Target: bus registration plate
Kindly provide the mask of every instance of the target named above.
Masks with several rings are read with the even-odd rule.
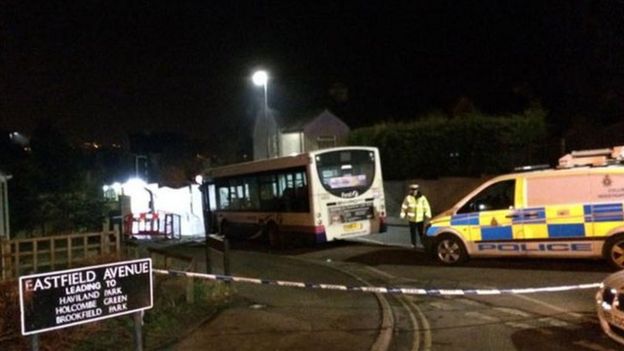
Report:
[[[360,223],[351,223],[343,225],[343,229],[346,231],[350,231],[359,230],[362,228],[362,224]]]

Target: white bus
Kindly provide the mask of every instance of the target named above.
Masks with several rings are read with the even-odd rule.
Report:
[[[281,246],[287,242],[317,243],[366,235],[385,231],[385,204],[382,175],[378,150],[372,147],[338,147],[283,157],[237,164],[211,169],[204,176],[204,208],[208,223],[213,223],[220,234],[230,237],[251,237],[263,235],[272,246]]]

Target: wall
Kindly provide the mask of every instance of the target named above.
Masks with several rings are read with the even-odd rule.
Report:
[[[280,156],[288,156],[288,155],[301,153],[303,152],[302,147],[302,134],[299,132],[295,132],[293,133],[282,133],[280,136]]]

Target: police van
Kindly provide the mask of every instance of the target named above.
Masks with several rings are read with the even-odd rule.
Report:
[[[432,219],[426,233],[429,246],[438,261],[447,265],[459,264],[472,257],[499,257],[503,256],[526,257],[591,258],[603,258],[619,269],[624,268],[624,146],[604,149],[576,151],[561,158],[557,169],[527,169],[516,173],[499,176],[482,184],[451,208]]]

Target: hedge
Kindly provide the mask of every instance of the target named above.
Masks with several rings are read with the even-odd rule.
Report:
[[[514,167],[543,161],[536,158],[536,151],[544,144],[546,136],[545,113],[541,108],[527,110],[521,114],[502,116],[492,116],[479,113],[473,113],[452,118],[439,114],[432,114],[412,122],[384,123],[352,131],[349,138],[349,144],[375,146],[379,148],[385,179],[432,178],[447,176],[475,176],[508,172]]]

